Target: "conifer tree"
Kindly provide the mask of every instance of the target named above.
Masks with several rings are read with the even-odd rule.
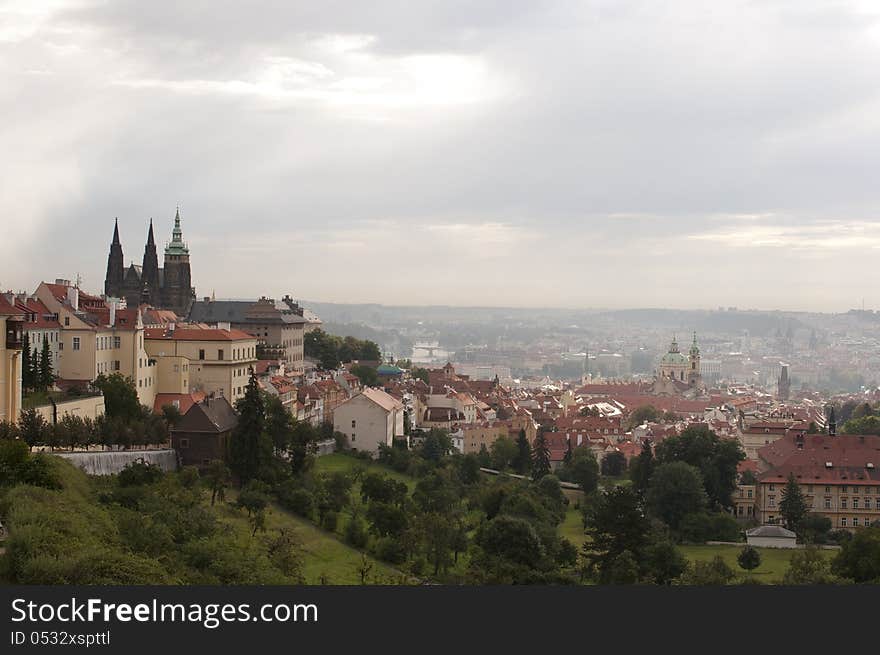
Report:
[[[532,457],[531,461],[533,478],[537,480],[551,472],[550,456],[550,452],[544,432],[540,431],[537,436],[535,442],[532,452]]]
[[[791,530],[797,532],[801,523],[808,513],[808,509],[806,501],[793,473],[789,477],[786,486],[782,492],[782,497],[779,506],[780,513],[784,519],[786,527]]]
[[[22,385],[24,389],[32,389],[34,386],[32,376],[33,371],[32,360],[32,354],[30,346],[30,338],[28,332],[24,332],[22,346]]]
[[[244,484],[256,478],[265,464],[271,457],[273,443],[265,431],[266,416],[264,403],[255,372],[251,370],[251,375],[244,396],[236,402],[236,409],[239,415],[238,423],[233,433],[230,445],[230,467],[240,480]]]
[[[38,372],[38,387],[44,390],[51,388],[54,383],[54,376],[52,368],[51,358],[47,334],[44,334]]]
[[[525,430],[521,429],[516,442],[517,448],[517,454],[512,463],[514,469],[516,473],[524,475],[529,471],[531,464],[531,447],[528,441]]]

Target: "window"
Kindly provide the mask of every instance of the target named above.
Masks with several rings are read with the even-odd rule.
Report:
[[[847,519],[844,517],[843,516],[840,520],[840,526],[842,527],[846,527],[847,525]]]
[[[841,493],[847,493],[848,491],[848,489],[846,485],[843,485],[841,488]]]
[[[771,507],[775,507],[775,495],[772,495],[768,496],[768,506]]]
[[[223,360],[224,358],[224,353],[223,349],[218,349],[218,354],[217,359],[219,360]]]
[[[769,490],[772,491],[776,490],[775,489],[775,486],[772,484],[769,485]]]
[[[68,316],[65,316],[64,320],[64,324],[65,326],[69,326],[70,324],[70,320]]]
[[[204,360],[205,358],[205,351],[204,349],[200,349],[199,352],[199,360]]]
[[[858,527],[859,525],[859,521],[858,517],[853,517],[852,522],[852,526],[854,527]]]
[[[189,439],[187,438],[181,438],[180,441],[179,447],[183,449],[189,448]]]
[[[858,509],[859,507],[859,499],[857,498],[853,498],[852,501],[852,508],[854,509]]]
[[[353,432],[351,436],[351,440],[353,443],[356,439],[355,435]]]
[[[748,489],[747,492],[747,496],[748,498],[752,498],[753,496],[753,491],[752,489]]]
[[[845,509],[847,508],[847,500],[846,498],[842,498],[840,501],[840,508]]]
[[[80,350],[80,337],[73,337],[72,347],[74,351],[76,351]]]
[[[59,351],[62,350],[63,350],[64,344],[62,341],[59,341],[58,347]]]
[[[353,430],[356,426],[356,420],[353,419],[351,422],[351,426]]]
[[[114,336],[113,339],[113,346],[116,350],[117,349],[121,348],[121,337],[119,336]]]
[[[831,507],[831,498],[829,497],[825,497],[824,502],[824,508],[826,509],[830,509]]]

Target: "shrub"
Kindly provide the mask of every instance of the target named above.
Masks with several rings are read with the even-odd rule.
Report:
[[[335,532],[337,527],[338,521],[338,513],[332,510],[328,510],[324,515],[321,522],[321,527],[325,530],[331,532]]]
[[[356,548],[362,549],[366,547],[368,540],[368,536],[366,528],[363,521],[357,517],[353,517],[346,526],[345,533],[345,541],[352,546]]]
[[[311,519],[314,511],[314,495],[304,488],[297,488],[291,489],[284,487],[279,493],[279,500],[285,508],[302,517]]]

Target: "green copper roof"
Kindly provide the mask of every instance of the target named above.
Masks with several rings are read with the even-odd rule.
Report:
[[[179,206],[176,213],[174,227],[172,233],[172,241],[166,245],[165,252],[166,255],[188,255],[189,253],[188,247],[182,238],[182,232],[180,224]]]

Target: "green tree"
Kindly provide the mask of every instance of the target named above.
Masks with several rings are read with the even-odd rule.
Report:
[[[711,506],[721,509],[729,509],[733,505],[732,494],[736,487],[738,463],[746,457],[738,441],[734,439],[722,439],[705,426],[690,426],[679,435],[669,437],[657,446],[655,455],[658,463],[685,462],[695,467],[700,471]]]
[[[585,494],[591,494],[598,488],[599,472],[599,466],[591,449],[586,446],[578,446],[573,452],[571,464],[565,468],[562,474],[569,480],[579,485]]]
[[[257,477],[271,457],[272,445],[271,440],[265,432],[265,412],[263,396],[259,388],[255,373],[252,371],[244,396],[237,401],[235,406],[239,416],[238,422],[233,432],[230,445],[229,462],[231,470],[236,474],[243,484],[249,482]]]
[[[619,477],[625,472],[627,463],[625,455],[619,451],[614,451],[607,454],[602,458],[601,466],[602,476]]]
[[[646,496],[646,503],[650,514],[662,520],[672,529],[677,531],[686,515],[702,511],[706,506],[707,500],[699,470],[692,466],[683,462],[672,462],[658,466],[651,478]]]
[[[703,586],[714,585],[728,585],[735,577],[735,573],[720,555],[716,555],[709,561],[697,561],[692,564],[686,572],[682,575],[681,580],[682,584]]]
[[[33,372],[33,356],[30,344],[30,336],[28,332],[24,332],[22,339],[22,361],[21,366],[22,370],[21,377],[22,387],[25,389],[31,389],[35,388]]]
[[[761,556],[759,551],[753,547],[747,545],[742,549],[737,558],[737,561],[740,567],[750,573],[751,571],[760,566],[761,560]]]
[[[832,562],[832,571],[838,576],[851,579],[857,583],[880,583],[880,524],[875,522],[871,527],[861,529],[848,541],[843,544],[841,550]]]
[[[266,531],[266,513],[269,507],[270,499],[266,488],[263,484],[256,481],[251,481],[241,489],[236,503],[239,508],[245,509],[252,527],[252,537],[255,536],[257,531]]]
[[[29,408],[21,412],[18,423],[18,432],[21,439],[29,446],[46,445],[48,438],[48,434],[51,428],[40,413],[33,408]]]
[[[638,456],[630,465],[630,478],[633,483],[633,487],[640,496],[644,496],[647,491],[650,479],[656,466],[652,447],[649,440],[644,440],[642,444],[642,450]]]
[[[585,510],[585,531],[588,538],[583,547],[582,555],[588,572],[595,574],[601,583],[606,584],[611,582],[616,574],[614,561],[625,552],[631,555],[639,566],[644,559],[649,533],[649,523],[641,510],[638,497],[632,489],[622,486],[615,486],[614,488],[601,494]]]
[[[47,335],[44,334],[40,357],[38,372],[38,384],[39,388],[45,390],[53,387],[55,380],[51,359],[51,354]]]
[[[528,473],[531,467],[531,447],[529,443],[524,429],[520,429],[516,443],[517,449],[517,453],[512,465],[515,472],[522,475]]]
[[[513,461],[517,457],[518,451],[517,444],[508,437],[501,436],[494,441],[490,449],[491,464],[494,469],[502,471],[510,467]]]
[[[825,551],[813,545],[809,545],[793,552],[789,562],[789,566],[783,578],[783,584],[792,585],[839,584],[843,581],[831,572],[831,559],[825,555]]]
[[[137,393],[137,389],[133,380],[118,373],[113,373],[109,375],[101,374],[92,382],[92,386],[98,389],[103,393],[105,414],[110,418],[118,418],[132,423],[142,418],[142,411]]]
[[[368,387],[373,387],[378,386],[379,382],[377,371],[375,368],[365,365],[355,365],[351,367],[350,372],[358,378],[363,386]]]
[[[670,584],[684,574],[687,569],[687,560],[673,543],[667,539],[658,539],[645,548],[645,566],[647,570],[647,574],[655,584],[664,585]]]
[[[567,466],[571,464],[573,454],[572,439],[567,437],[566,444],[566,449],[563,458],[563,465]]]
[[[540,430],[537,436],[531,454],[531,467],[533,479],[538,480],[551,472],[550,451],[543,430]]]
[[[427,369],[423,368],[416,367],[411,370],[411,374],[413,378],[423,381],[425,384],[429,384],[429,373]]]
[[[626,425],[627,429],[631,429],[644,423],[649,422],[658,422],[663,414],[651,405],[642,405],[633,410],[628,419]]]
[[[230,476],[230,472],[229,468],[224,461],[215,459],[210,462],[205,476],[211,489],[211,505],[214,506],[216,500],[225,501],[225,490],[229,483]]]
[[[799,532],[801,523],[807,515],[809,511],[805,497],[793,473],[789,477],[785,487],[782,492],[781,500],[779,504],[779,510],[787,528],[795,532]]]

